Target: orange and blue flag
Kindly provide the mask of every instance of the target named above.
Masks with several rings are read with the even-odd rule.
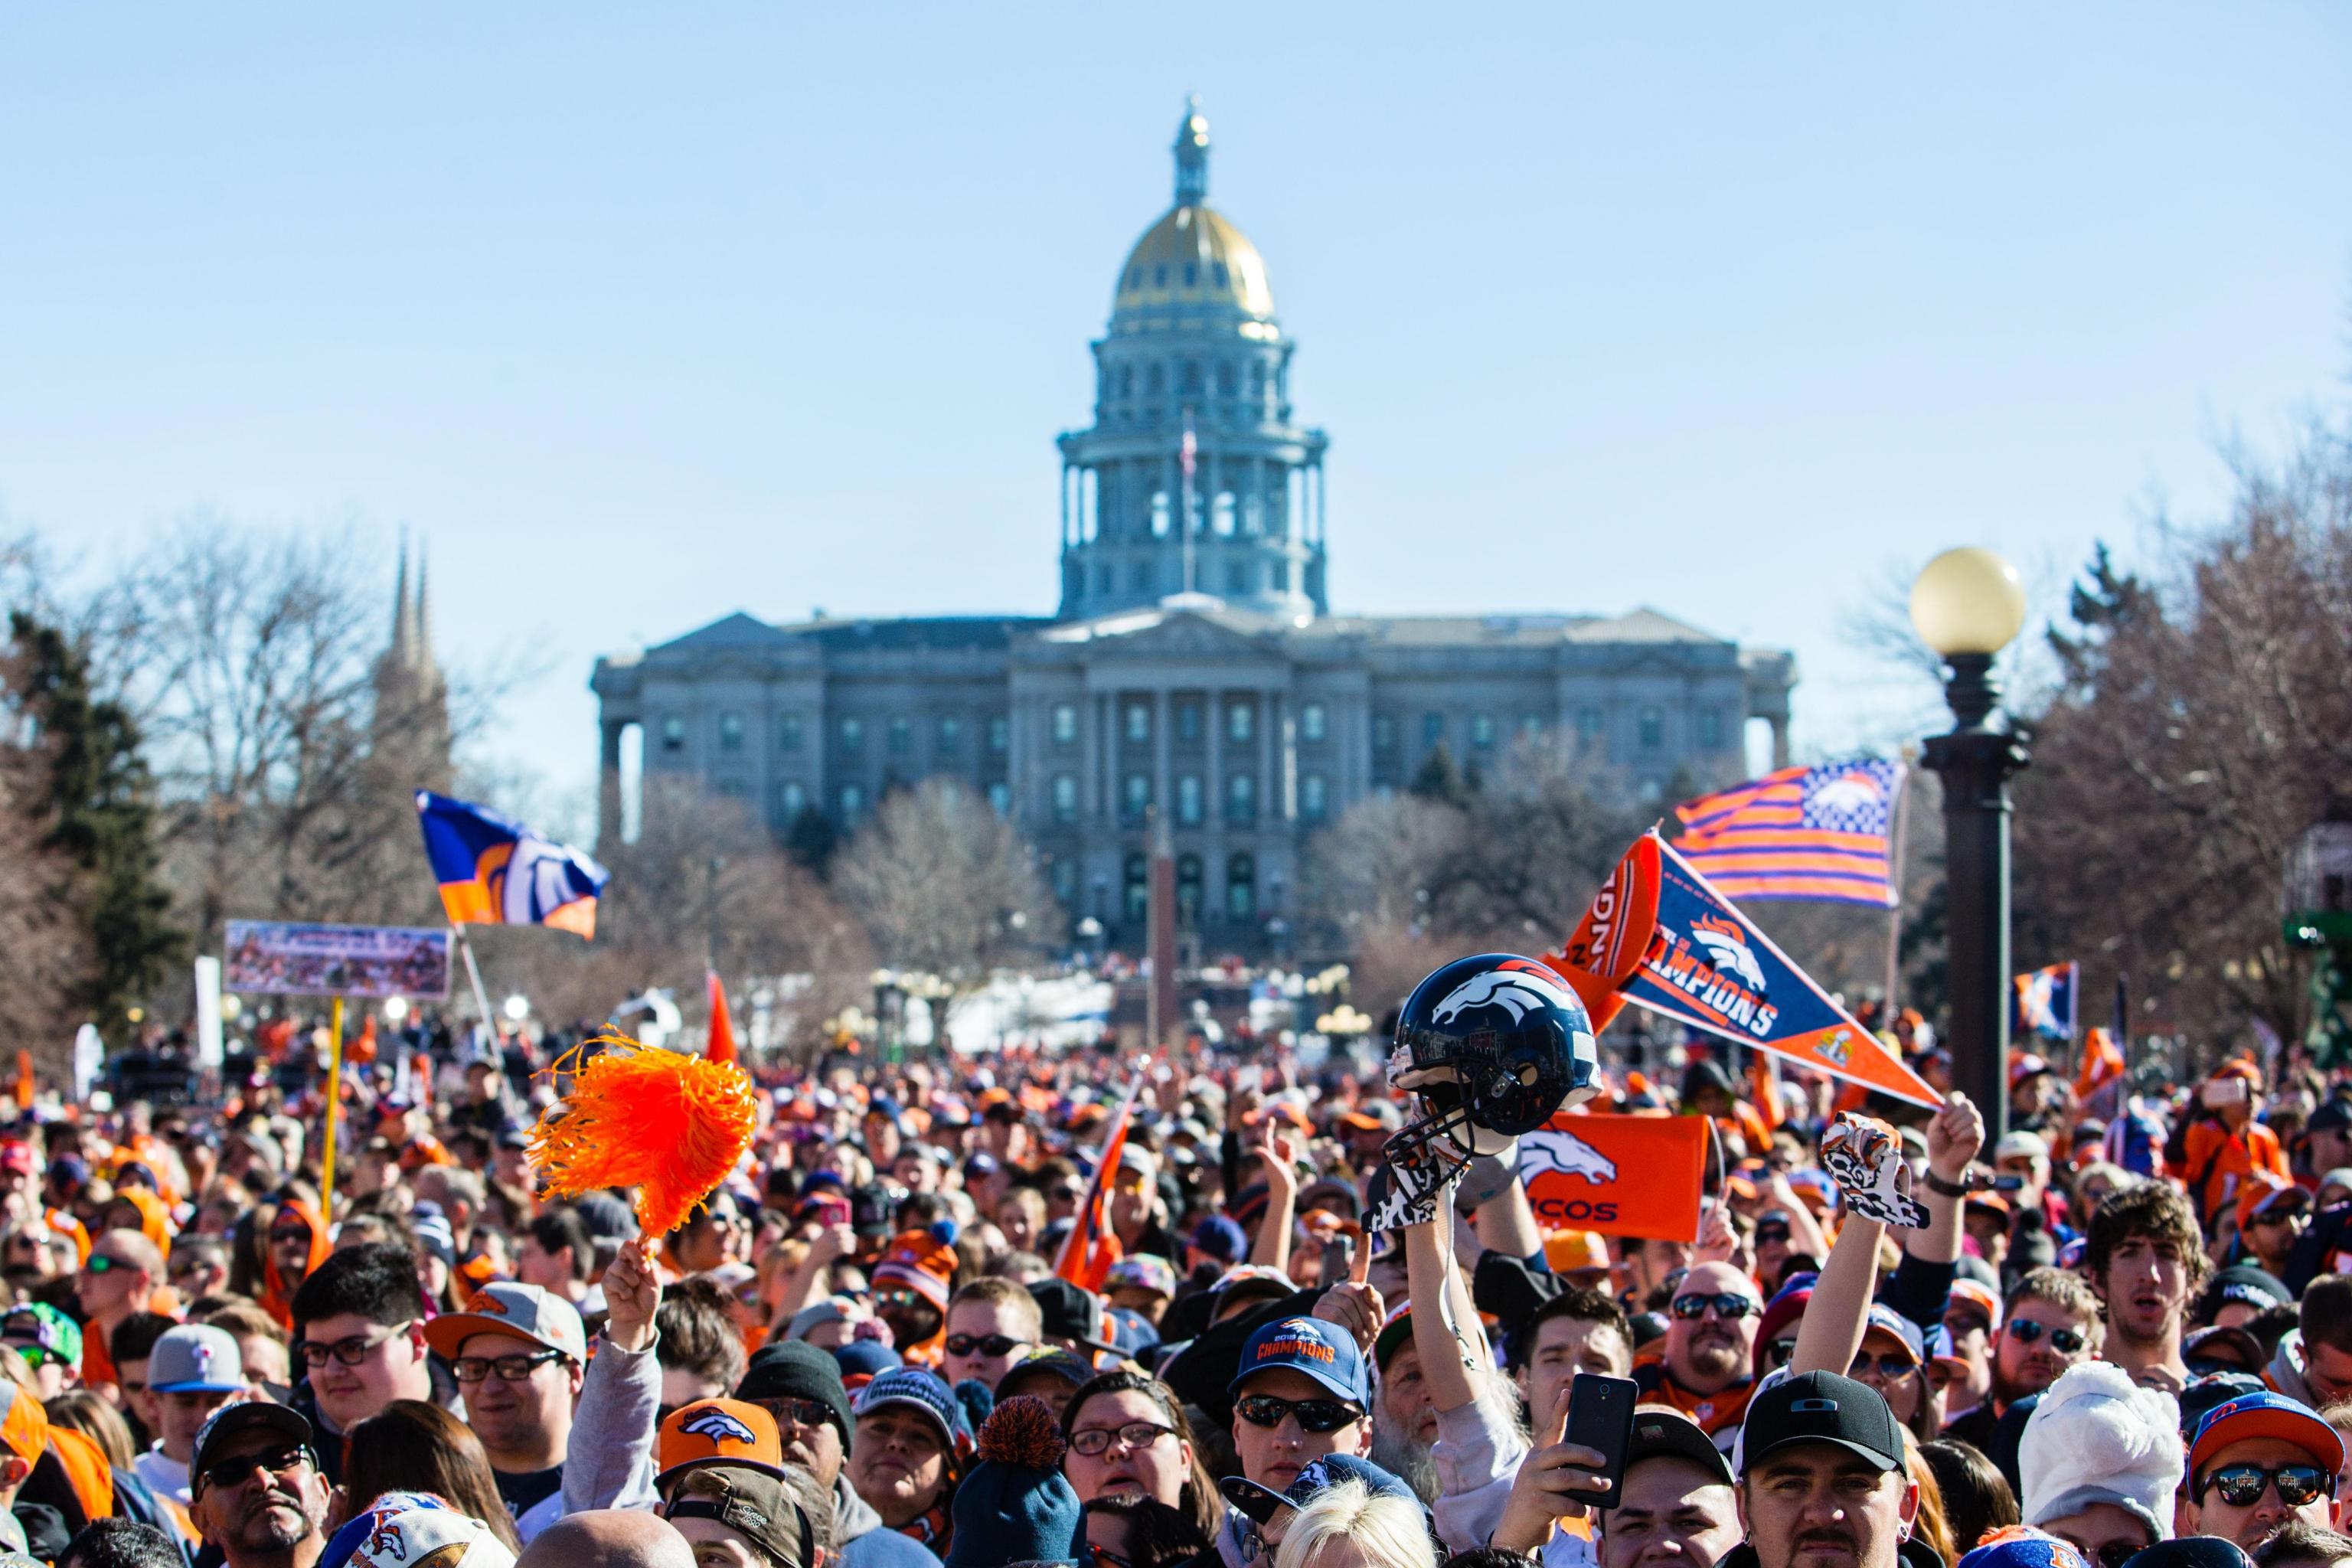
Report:
[[[2073,1040],[2078,1026],[2079,966],[2073,962],[2051,965],[2012,978],[2012,1035],[2021,1037],[2029,1035],[2050,1040]]]
[[[487,807],[420,790],[415,798],[427,856],[438,883],[446,916],[454,925],[537,924],[572,931],[593,940],[597,898],[609,879],[609,873],[586,853],[550,839]]]
[[[1723,792],[1680,804],[1674,809],[1685,830],[1673,847],[1726,897],[1745,900],[1813,900],[1894,907],[1897,900],[1890,848],[1895,808],[1906,773],[1900,762],[1863,758],[1815,766],[1785,768]]]

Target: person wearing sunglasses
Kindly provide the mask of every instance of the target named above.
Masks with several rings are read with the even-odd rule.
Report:
[[[2280,1394],[2265,1392],[2244,1394],[2213,1408],[2198,1426],[2188,1455],[2189,1489],[2185,1519],[2195,1533],[2222,1536],[2250,1552],[2280,1528],[2297,1522],[2322,1527],[2333,1526],[2337,1517],[2337,1475],[2345,1458],[2344,1443],[2334,1428],[2307,1406]]]
[[[322,1552],[331,1488],[318,1468],[314,1428],[299,1412],[269,1401],[249,1400],[224,1405],[197,1434],[190,1466],[190,1521],[205,1541],[221,1552],[228,1568],[297,1568],[316,1562]]]
[[[2098,1301],[2076,1273],[2052,1268],[2031,1269],[2008,1292],[1992,1341],[1989,1394],[1973,1408],[1949,1416],[1944,1434],[1974,1446],[2001,1462],[2000,1420],[2015,1403],[2051,1386],[2063,1373],[2093,1355],[2100,1331]]]
[[[85,1339],[82,1330],[62,1310],[46,1303],[33,1303],[10,1309],[0,1321],[0,1342],[17,1352],[34,1373],[38,1395],[47,1401],[79,1382]]]
[[[1921,1442],[1931,1440],[1939,1433],[1940,1413],[1935,1393],[1925,1374],[1926,1342],[1920,1328],[1882,1303],[1873,1303],[1867,1310],[1862,1344],[1849,1364],[1846,1374],[1881,1394],[1901,1425]]]
[[[1243,1342],[1238,1374],[1227,1389],[1234,1404],[1232,1433],[1244,1479],[1273,1493],[1283,1493],[1313,1461],[1335,1453],[1359,1458],[1368,1454],[1371,1436],[1370,1379],[1355,1338],[1333,1323],[1310,1317],[1288,1317],[1262,1325]],[[1230,1562],[1253,1562],[1263,1548],[1256,1521],[1229,1503],[1220,1538],[1220,1552]]]
[[[83,1318],[84,1337],[81,1370],[85,1383],[97,1387],[115,1381],[115,1368],[107,1349],[113,1330],[134,1312],[150,1311],[156,1290],[165,1280],[165,1264],[160,1250],[142,1234],[133,1229],[104,1232],[97,1237],[75,1281],[76,1299]]]
[[[2037,1401],[2019,1442],[2022,1521],[2076,1545],[2094,1568],[2119,1568],[2136,1552],[2171,1537],[2185,1456],[2176,1404],[2156,1391],[2139,1387],[2119,1368],[2095,1361],[2070,1367]]]
[[[1025,1288],[1000,1276],[983,1276],[968,1282],[948,1301],[940,1373],[951,1385],[968,1379],[979,1381],[992,1391],[1003,1375],[1024,1352],[1041,1340],[1044,1324],[1039,1301]]]
[[[1684,1276],[1669,1303],[1670,1321],[1662,1360],[1637,1365],[1633,1373],[1646,1401],[1669,1404],[1690,1417],[1712,1436],[1727,1441],[1723,1435],[1739,1424],[1754,1385],[1756,1342],[1762,1307],[1752,1279],[1733,1264],[1711,1261],[1696,1265]]]

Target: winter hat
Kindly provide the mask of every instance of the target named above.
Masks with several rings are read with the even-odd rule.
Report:
[[[883,1372],[904,1364],[904,1359],[890,1346],[878,1340],[857,1338],[831,1352],[845,1389],[853,1394]]]
[[[791,1398],[809,1400],[823,1405],[846,1451],[851,1436],[850,1402],[835,1354],[796,1339],[762,1346],[751,1358],[734,1394],[737,1399],[751,1404]]]
[[[2022,1513],[2026,1524],[2039,1526],[2104,1502],[2122,1508],[2148,1524],[2158,1541],[2170,1539],[2173,1499],[2184,1475],[2179,1410],[2173,1396],[2138,1385],[2113,1363],[2091,1362],[2072,1366],[2046,1391],[2026,1425],[2019,1447],[2019,1471],[2024,1482]]]
[[[1246,1255],[1248,1245],[1246,1235],[1235,1221],[1223,1215],[1213,1215],[1202,1221],[1195,1228],[1190,1239],[1191,1246],[1209,1257],[1228,1264],[1238,1263]]]
[[[902,1405],[919,1412],[933,1423],[948,1457],[948,1468],[951,1476],[958,1468],[959,1456],[968,1449],[970,1430],[964,1423],[963,1407],[950,1386],[937,1374],[923,1367],[901,1366],[879,1373],[859,1392],[853,1411],[859,1417],[887,1405]]]
[[[1083,1511],[1079,1500],[1060,1468],[1065,1446],[1050,1405],[1035,1396],[1016,1395],[997,1407],[982,1427],[978,1441],[979,1463],[957,1485],[952,1506],[954,1531],[944,1568],[994,1568],[1006,1563],[1077,1563],[1082,1555]]]
[[[2074,1544],[2028,1526],[2011,1526],[1989,1533],[1979,1545],[1960,1557],[1958,1568],[2088,1568],[2084,1557]]]
[[[939,1220],[928,1228],[899,1232],[872,1272],[871,1282],[877,1293],[893,1285],[912,1289],[945,1311],[959,1260],[952,1246],[958,1231],[952,1220]]]

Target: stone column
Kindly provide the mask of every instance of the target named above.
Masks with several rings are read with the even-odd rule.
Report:
[[[1075,705],[1078,726],[1079,752],[1078,777],[1078,817],[1082,824],[1091,823],[1099,809],[1097,793],[1097,736],[1092,710],[1093,699],[1082,692]]]
[[[1286,828],[1296,822],[1297,815],[1297,797],[1298,770],[1297,717],[1280,693],[1271,699],[1271,707],[1278,716],[1279,734],[1279,776],[1282,821]],[[1328,810],[1328,783],[1327,779],[1326,806]]]
[[[1784,713],[1769,719],[1773,769],[1777,771],[1790,766],[1789,719]]]
[[[621,754],[625,721],[604,720],[600,725],[598,852],[609,856],[621,842],[623,815]]]

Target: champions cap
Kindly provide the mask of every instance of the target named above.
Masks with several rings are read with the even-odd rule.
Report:
[[[1370,1392],[1364,1363],[1352,1336],[1330,1323],[1310,1317],[1284,1318],[1259,1329],[1249,1337],[1242,1350],[1237,1373],[1227,1393],[1238,1398],[1252,1377],[1269,1371],[1286,1369],[1303,1373],[1339,1398],[1369,1408]]]

